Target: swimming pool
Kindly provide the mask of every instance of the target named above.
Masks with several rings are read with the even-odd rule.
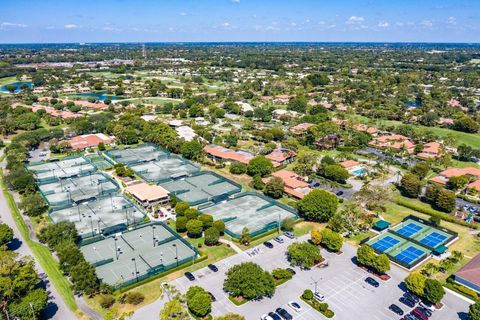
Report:
[[[83,98],[88,98],[92,97],[96,99],[96,100],[103,101],[107,99],[112,100],[110,101],[117,100],[117,96],[109,94],[106,92],[90,92],[88,93],[81,93],[75,94],[75,96]]]
[[[7,84],[3,86],[0,86],[0,91],[3,92],[11,92],[6,88],[9,86],[14,86],[16,87],[14,91],[14,93],[17,93],[23,91],[22,86],[26,86],[27,88],[32,89],[33,88],[33,84],[32,82],[18,81],[20,82],[15,82]]]
[[[351,172],[353,173],[353,174],[358,176],[359,175],[365,174],[367,172],[366,169],[362,168],[358,168],[360,169],[357,169]]]

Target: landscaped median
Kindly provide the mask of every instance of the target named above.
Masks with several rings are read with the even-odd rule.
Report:
[[[324,316],[329,319],[334,318],[335,314],[329,307],[328,303],[318,302],[314,297],[312,290],[306,289],[300,298],[311,307],[315,310],[319,312]]]
[[[57,290],[68,307],[75,312],[78,310],[70,284],[68,280],[61,271],[58,263],[53,257],[49,249],[45,246],[31,240],[29,236],[28,228],[16,204],[12,195],[8,192],[2,169],[0,171],[1,187],[11,213],[20,232],[39,263],[48,276],[50,280]]]

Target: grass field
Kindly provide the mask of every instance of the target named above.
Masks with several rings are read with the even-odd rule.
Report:
[[[8,77],[0,78],[0,86],[3,86],[11,83],[16,82],[18,81],[16,77],[14,76],[10,76],[12,77]]]
[[[2,171],[0,171],[1,184],[3,192],[7,201],[9,208],[22,235],[43,269],[46,273],[51,281],[62,297],[67,305],[72,311],[77,312],[77,307],[70,284],[60,269],[56,260],[54,260],[50,251],[47,247],[30,240],[28,228],[17,207],[12,195],[8,192]]]

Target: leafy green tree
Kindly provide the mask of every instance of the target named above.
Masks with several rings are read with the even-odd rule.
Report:
[[[424,179],[427,175],[430,170],[430,163],[426,162],[419,162],[412,167],[410,171],[413,174],[417,175],[420,179]]]
[[[187,305],[189,309],[195,316],[199,317],[203,317],[207,315],[207,314],[211,312],[211,302],[212,304],[211,298],[207,291],[202,288],[197,286],[192,286],[194,287],[190,287],[186,294]]]
[[[0,246],[2,246],[8,243],[13,240],[14,234],[12,229],[9,225],[2,223],[0,223]]]
[[[229,169],[230,173],[235,174],[243,174],[247,172],[247,167],[245,164],[238,162],[232,162]]]
[[[226,292],[235,297],[239,297],[240,296],[248,300],[256,299],[260,299],[264,297],[272,297],[275,291],[275,285],[274,280],[271,274],[264,270],[257,264],[250,262],[245,262],[230,268],[227,272],[223,287]]]
[[[239,240],[241,244],[247,245],[251,240],[251,235],[250,237],[249,229],[246,227],[245,226],[242,230],[242,234],[240,240]]]
[[[183,216],[180,216],[176,218],[176,231],[182,233],[180,232],[184,232],[187,230],[186,227],[188,220],[187,218]]]
[[[70,277],[72,281],[74,291],[77,292],[83,293],[90,296],[94,294],[98,290],[99,286],[99,281],[95,273],[95,269],[92,265],[85,261],[81,261],[81,262],[70,268]]]
[[[436,207],[440,210],[446,212],[453,212],[456,206],[455,193],[451,191],[443,189],[438,193],[438,195],[435,204]]]
[[[28,216],[37,216],[43,213],[48,207],[47,203],[45,201],[40,195],[37,191],[36,193],[30,194],[25,195],[22,199],[21,203],[23,208],[25,212]]]
[[[305,96],[300,96],[290,99],[289,103],[288,104],[287,109],[293,111],[300,113],[306,113],[307,105],[307,100]]]
[[[306,79],[311,85],[315,87],[328,85],[330,82],[330,80],[326,74],[322,73],[314,73],[307,76]]]
[[[424,294],[425,283],[427,278],[424,275],[417,271],[413,271],[415,272],[412,272],[406,277],[404,281],[407,288],[410,291],[418,296],[422,297]]]
[[[194,219],[190,220],[189,220],[186,225],[187,232],[189,237],[193,238],[197,238],[201,236],[203,231],[203,224],[200,220]]]
[[[321,239],[320,244],[329,250],[334,251],[338,251],[342,248],[343,242],[343,238],[340,234],[333,231],[327,228],[326,228],[321,231]]]
[[[316,245],[320,245],[322,238],[322,234],[321,230],[317,229],[313,229],[310,234],[312,243]]]
[[[265,186],[265,184],[262,179],[259,175],[255,176],[254,176],[252,180],[252,187],[257,190],[263,190]]]
[[[251,176],[257,176],[264,177],[272,173],[273,169],[273,165],[271,161],[264,156],[260,155],[255,157],[250,160],[247,166],[247,173]]]
[[[179,298],[175,298],[165,303],[163,307],[160,312],[160,320],[187,320],[191,319],[191,318],[187,311],[187,307],[185,306],[183,301]]]
[[[456,176],[450,177],[446,185],[448,189],[456,191],[463,188],[468,184],[470,180],[468,176],[464,175],[460,176]]]
[[[46,308],[48,301],[48,296],[47,292],[43,289],[35,289],[29,292],[23,297],[19,300],[17,300],[10,304],[8,308],[10,314],[15,315],[15,318],[19,319],[34,320],[39,319],[42,311]]]
[[[371,247],[367,245],[363,245],[357,249],[357,260],[359,264],[366,266],[372,266],[373,262],[375,258],[375,251]]]
[[[41,241],[47,243],[50,249],[55,249],[58,244],[63,241],[68,240],[73,242],[77,241],[78,233],[73,222],[65,221],[61,221],[54,224],[49,224],[40,230],[38,236]]]
[[[420,180],[417,175],[409,173],[406,173],[402,178],[400,184],[402,190],[404,195],[411,198],[417,198],[419,194],[421,186],[421,184]]]
[[[185,158],[197,161],[199,161],[203,158],[204,154],[203,149],[203,145],[199,142],[195,140],[189,142],[185,142],[180,148],[180,152]]]
[[[437,227],[440,226],[441,222],[441,218],[438,216],[430,216],[429,221],[432,225]]]
[[[474,133],[478,132],[479,128],[480,127],[478,123],[470,117],[466,116],[454,120],[454,121],[452,128],[455,130],[470,133]]]
[[[213,216],[208,214],[203,214],[198,218],[201,222],[202,220],[204,230],[205,230],[213,226]]]
[[[427,186],[425,193],[425,200],[431,204],[434,204],[436,201],[439,193],[443,188],[439,185],[435,183],[432,183]]]
[[[374,262],[372,267],[380,273],[384,273],[390,270],[390,261],[387,255],[385,254],[381,254],[376,256],[373,262]]]
[[[213,222],[213,227],[214,227],[219,231],[220,235],[223,235],[225,230],[225,225],[224,221],[220,220],[217,220]]]
[[[423,297],[429,302],[433,304],[436,304],[440,302],[445,294],[445,291],[442,285],[438,280],[432,279],[426,279],[425,282],[424,293]]]
[[[295,219],[291,218],[292,217],[288,217],[284,219],[283,219],[281,223],[281,226],[282,230],[287,231],[293,231],[294,227],[296,222]]]
[[[190,208],[189,204],[186,202],[177,202],[176,206],[175,207],[175,211],[177,216],[182,216],[184,215],[186,210]]]
[[[205,244],[208,245],[214,245],[218,244],[220,236],[220,233],[217,228],[213,227],[209,227],[211,228],[206,229],[204,233],[205,239]]]
[[[290,262],[293,266],[299,266],[303,268],[311,268],[323,258],[320,253],[320,249],[318,247],[307,242],[303,242],[299,243],[294,243],[288,246],[287,255]]]
[[[303,199],[298,202],[298,208],[302,216],[311,221],[324,222],[328,221],[335,213],[337,209],[338,205],[338,198],[333,194],[324,190],[315,189],[306,195]]]
[[[265,185],[264,189],[264,193],[268,196],[269,196],[275,199],[281,198],[283,196],[285,184],[281,178],[277,177],[273,177],[269,179],[269,180]]]
[[[334,165],[326,165],[321,171],[322,175],[326,178],[333,181],[340,183],[345,183],[349,176],[349,174],[347,170],[341,166],[336,164],[332,164]]]
[[[469,308],[468,316],[468,320],[480,320],[480,302],[475,302],[475,303],[470,305]]]
[[[194,208],[189,208],[185,210],[184,215],[187,219],[187,220],[198,219],[199,219],[199,213],[198,209]],[[209,218],[205,218],[208,220],[209,220]],[[212,220],[213,222],[213,217]],[[202,221],[201,218],[200,220]]]

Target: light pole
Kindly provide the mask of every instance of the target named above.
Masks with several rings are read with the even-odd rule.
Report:
[[[155,248],[155,231],[156,227],[154,226],[152,226],[152,237],[153,245]]]
[[[117,239],[118,238],[114,237],[115,253],[115,257],[117,261],[118,259],[118,252],[117,243]]]
[[[280,234],[281,225],[280,224],[280,214],[278,214],[278,234]]]
[[[132,261],[134,262],[135,274],[136,280],[138,283],[138,274],[136,262],[135,258],[132,258]]]
[[[320,280],[315,280],[312,278],[311,278],[313,282],[314,286],[315,289],[313,290],[315,290],[314,293],[317,293],[317,285]]]
[[[178,268],[178,262],[179,264],[178,259],[178,249],[176,244],[172,244],[173,247],[175,247],[176,256],[175,260],[176,258],[176,265]]]
[[[88,216],[88,217],[90,220],[91,227],[92,237],[94,236],[93,221],[91,215]]]
[[[100,228],[100,218],[97,219],[98,229],[98,233],[100,234],[101,233]]]

